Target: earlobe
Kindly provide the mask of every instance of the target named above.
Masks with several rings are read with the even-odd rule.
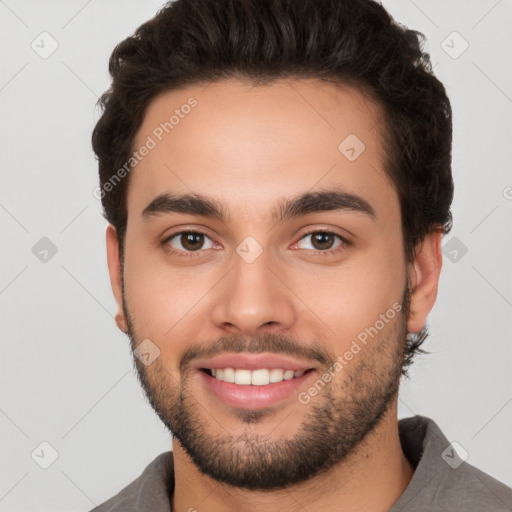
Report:
[[[118,310],[115,317],[116,324],[121,331],[127,333],[127,324],[123,308],[122,274],[119,249],[119,243],[116,230],[110,223],[106,231],[107,260],[112,290],[116,301]]]
[[[127,327],[126,320],[124,314],[118,311],[118,312],[115,317],[116,324],[121,331],[126,334],[127,332]]]
[[[416,255],[413,262],[409,264],[409,272],[408,274],[411,292],[410,315],[408,322],[408,331],[415,334],[425,327],[427,317],[433,307],[437,297],[438,285],[442,263],[441,242],[442,234],[440,230],[436,230],[427,234],[422,241],[418,245]]]

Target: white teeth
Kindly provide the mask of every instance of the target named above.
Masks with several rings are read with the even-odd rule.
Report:
[[[263,386],[272,383],[277,383],[286,380],[290,380],[301,376],[306,372],[303,370],[287,370],[272,368],[274,369],[259,369],[252,371],[244,369],[224,368],[222,369],[219,368],[215,369],[211,369],[212,374],[216,379],[231,383],[235,383],[241,385],[248,385]]]
[[[234,383],[235,381],[235,372],[233,368],[225,368],[223,374],[223,380],[230,383]]]
[[[281,369],[271,369],[270,372],[269,378],[269,382],[272,383],[281,382],[283,379],[284,371]]]
[[[233,373],[235,373],[235,378],[234,382],[237,384],[244,385],[250,385],[251,383],[251,371],[249,370],[237,370]]]
[[[270,374],[269,370],[265,369],[260,369],[253,371],[251,377],[251,383],[254,385],[258,385],[260,386],[269,384],[270,380]]]

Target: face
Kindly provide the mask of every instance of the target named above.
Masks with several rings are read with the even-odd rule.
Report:
[[[307,80],[252,87],[236,80],[225,81],[163,93],[150,104],[134,145],[152,147],[131,172],[127,200],[128,215],[123,270],[120,266],[112,227],[107,237],[111,278],[120,309],[118,322],[131,338],[138,375],[153,408],[201,472],[230,485],[252,489],[277,489],[302,481],[348,457],[383,418],[397,394],[408,326],[413,333],[421,328],[432,303],[412,294],[413,315],[410,319],[408,285],[417,286],[421,268],[404,261],[399,199],[382,166],[380,110],[355,89]]]

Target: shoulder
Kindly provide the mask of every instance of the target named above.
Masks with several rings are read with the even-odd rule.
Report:
[[[400,420],[399,425],[400,439],[404,453],[415,468],[415,472],[407,488],[393,508],[392,512],[406,511],[438,511],[453,510],[457,507],[463,507],[464,512],[512,512],[512,489],[474,466],[466,462],[467,453],[461,445],[450,443],[439,427],[432,419],[420,415]]]
[[[463,462],[460,467],[460,471],[454,470],[450,468],[445,472],[446,480],[445,491],[446,499],[451,501],[455,504],[464,506],[466,512],[483,510],[491,512],[510,512],[512,509],[512,489],[491,476],[470,464]]]
[[[141,475],[121,490],[114,496],[91,510],[90,512],[135,512],[145,510],[151,510],[155,512],[169,510],[169,500],[174,488],[173,453],[170,451],[159,455],[149,464],[145,468]]]

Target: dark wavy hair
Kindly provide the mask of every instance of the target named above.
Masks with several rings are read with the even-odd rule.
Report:
[[[279,79],[315,78],[337,84],[355,86],[381,107],[384,117],[381,135],[385,152],[383,166],[399,196],[406,261],[413,261],[417,244],[432,230],[449,233],[452,225],[450,207],[453,197],[453,181],[451,171],[452,111],[444,86],[433,74],[430,57],[423,47],[425,36],[396,22],[380,4],[372,0],[175,0],[164,5],[156,15],[115,47],[108,64],[113,84],[98,100],[103,112],[93,131],[92,143],[99,165],[100,190],[128,162],[134,150],[134,139],[150,102],[161,92],[235,77],[258,86]],[[126,194],[129,178],[124,178],[101,194],[105,218],[116,228],[122,257],[127,220]],[[408,362],[427,334],[424,329],[409,345]]]

